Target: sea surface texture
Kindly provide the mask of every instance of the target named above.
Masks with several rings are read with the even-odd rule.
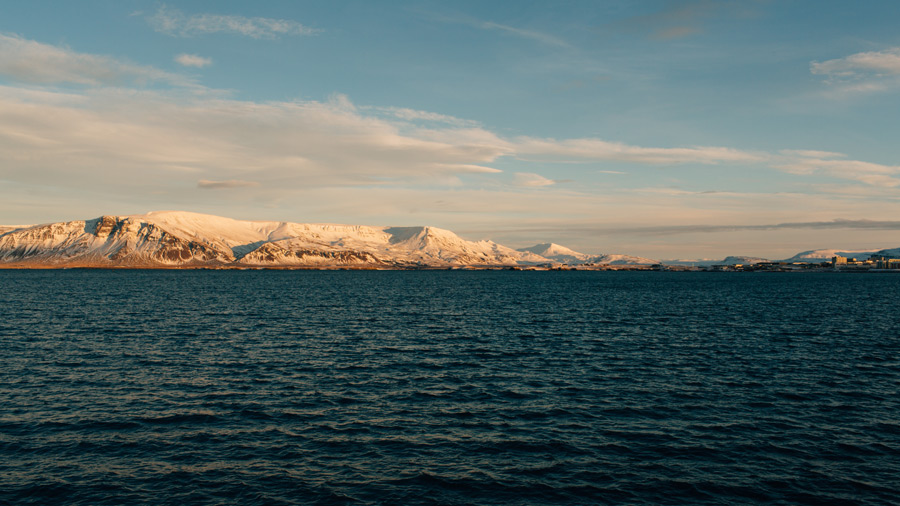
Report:
[[[517,505],[570,504],[808,504],[812,505],[899,504],[900,488],[900,275],[606,272],[72,271],[0,271],[0,504],[166,505],[393,504]]]

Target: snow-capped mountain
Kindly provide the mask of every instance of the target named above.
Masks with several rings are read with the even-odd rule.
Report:
[[[588,263],[596,264],[617,265],[649,265],[660,264],[659,260],[630,255],[618,254],[604,254],[606,255],[592,256]]]
[[[546,258],[530,253],[517,251],[490,241],[466,241],[452,232],[432,227],[370,227],[366,226],[235,220],[216,216],[185,212],[164,211],[132,216],[104,216],[97,219],[21,227],[0,227],[0,263],[27,266],[64,266],[189,267],[214,266],[329,267],[333,266],[396,267],[474,265],[512,265],[549,262]]]
[[[574,251],[566,247],[553,243],[543,243],[530,247],[516,250],[523,253],[531,253],[559,263],[570,264],[584,263],[590,261],[592,256]]]
[[[661,263],[657,260],[636,256],[616,254],[591,255],[577,252],[563,246],[553,243],[542,243],[531,247],[518,249],[519,252],[535,254],[555,262],[569,265],[588,264],[623,265],[651,265]]]
[[[468,241],[447,230],[431,227],[383,227],[328,224],[308,224],[272,221],[246,221],[188,212],[163,211],[131,216],[104,216],[95,219],[35,225],[0,226],[0,266],[19,267],[321,267],[396,268],[557,264],[592,266],[643,266],[659,264],[659,260],[620,254],[588,255],[550,242],[516,250],[490,241]],[[863,260],[873,256],[900,257],[900,248],[875,251],[810,250],[791,257],[788,262],[824,262],[837,255]],[[728,257],[722,261],[665,261],[669,265],[702,264],[752,264],[765,260],[751,257]]]
[[[847,251],[832,249],[821,249],[817,250],[812,250],[801,252],[783,261],[786,262],[810,262],[812,263],[830,261],[835,256],[841,256],[851,258],[855,258],[859,260],[865,260],[877,253],[875,251],[867,250],[859,250]],[[882,250],[886,252],[891,250]]]

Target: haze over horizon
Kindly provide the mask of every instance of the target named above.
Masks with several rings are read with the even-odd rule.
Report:
[[[894,123],[900,95],[900,4],[893,2],[642,1],[638,2],[419,2],[310,4],[291,2],[125,2],[23,2],[4,6],[0,36],[0,224],[51,222],[174,209],[241,219],[372,225],[428,225],[451,230],[470,240],[488,239],[516,248],[551,241],[585,253],[621,253],[656,258],[709,258],[743,254],[775,259],[818,248],[878,250],[900,246],[900,164]]]

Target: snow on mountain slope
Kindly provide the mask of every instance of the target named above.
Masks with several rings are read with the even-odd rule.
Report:
[[[164,211],[132,216],[105,216],[92,220],[47,224],[7,232],[0,237],[0,262],[19,265],[84,266],[218,266],[226,265],[276,266],[389,266],[516,265],[520,262],[549,262],[545,258],[516,251],[490,241],[466,241],[452,232],[432,227],[375,227],[348,225],[308,224],[268,221],[244,221],[189,212]]]
[[[192,264],[215,261],[225,262],[230,260],[230,253],[220,251],[198,242],[184,239],[168,232],[153,224],[130,218],[105,216],[97,219],[37,225],[12,231],[0,236],[0,262],[51,265],[93,265],[110,266],[120,264],[138,266]]]
[[[33,225],[0,225],[0,236],[1,236],[9,232],[14,231],[19,229],[28,228]]]
[[[783,261],[788,262],[822,262],[831,260],[835,256],[841,256],[851,258],[856,258],[859,260],[866,260],[875,253],[871,250],[863,250],[845,251],[833,249],[819,249],[806,251],[799,253]]]
[[[900,248],[891,248],[887,249],[883,249],[875,252],[870,256],[876,257],[877,256],[881,256],[893,258],[900,258]]]
[[[594,256],[577,252],[566,247],[553,243],[543,243],[530,247],[516,250],[523,253],[531,253],[561,263],[569,264],[584,263],[590,261]]]
[[[443,262],[455,264],[492,264],[497,263],[514,265],[523,259],[524,255],[512,249],[490,241],[479,241],[475,242],[463,240],[451,231],[433,227],[390,227],[383,230],[390,236],[389,241],[391,249],[404,251],[409,254],[411,260],[424,262],[430,259],[436,259]]]
[[[593,257],[590,259],[590,263],[598,264],[619,265],[649,265],[660,264],[659,260],[645,258],[636,256],[617,254],[608,254]]]
[[[835,256],[841,256],[849,258],[855,258],[858,260],[863,261],[873,257],[885,257],[900,258],[900,248],[888,248],[877,250],[849,250],[825,249],[804,251],[784,261],[789,262],[822,262],[829,261]]]
[[[525,253],[526,252],[550,259],[556,262],[571,265],[590,263],[595,264],[618,265],[651,265],[661,263],[657,260],[628,255],[615,254],[591,255],[577,252],[566,247],[553,243],[543,243],[527,248],[523,248],[516,251]]]
[[[243,221],[222,217],[197,213],[172,211],[160,211],[140,215],[128,216],[133,219],[152,223],[180,237],[195,238],[218,248],[231,250],[238,248],[238,252],[231,251],[236,256],[245,253],[249,245],[285,238],[287,235],[277,233],[284,228],[284,223],[265,221]]]

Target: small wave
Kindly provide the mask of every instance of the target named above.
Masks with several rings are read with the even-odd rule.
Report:
[[[223,421],[223,419],[215,415],[203,413],[197,413],[193,414],[175,414],[156,417],[141,417],[136,420],[146,424],[159,425],[197,424],[215,424]]]

